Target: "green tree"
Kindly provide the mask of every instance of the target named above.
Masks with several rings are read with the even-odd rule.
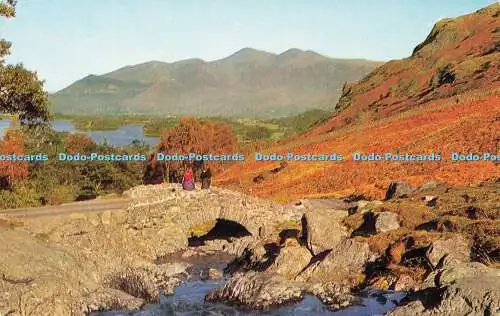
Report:
[[[254,126],[246,132],[246,138],[252,141],[263,140],[269,139],[271,136],[271,132],[266,127],[262,126]]]
[[[33,125],[38,125],[46,122],[50,120],[51,114],[48,108],[48,95],[43,89],[43,81],[39,80],[36,73],[25,69],[22,64],[12,65],[6,65],[4,58],[10,54],[11,43],[3,39],[0,39],[0,112],[5,113],[18,115],[22,124]],[[0,17],[10,18],[15,16],[15,10],[16,0],[0,0]]]

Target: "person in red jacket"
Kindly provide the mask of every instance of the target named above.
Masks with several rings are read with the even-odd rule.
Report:
[[[193,174],[193,170],[190,168],[188,168],[185,172],[183,178],[182,186],[184,190],[194,190],[195,188],[195,183]]]

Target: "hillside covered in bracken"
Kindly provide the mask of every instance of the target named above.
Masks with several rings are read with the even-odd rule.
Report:
[[[381,199],[390,181],[403,179],[416,186],[432,179],[451,184],[472,184],[500,177],[498,161],[453,162],[450,153],[481,153],[488,152],[497,155],[499,150],[500,108],[500,4],[496,3],[474,13],[453,19],[444,19],[437,22],[427,38],[415,48],[411,56],[405,59],[391,61],[378,68],[358,82],[345,85],[334,115],[327,121],[316,126],[306,133],[284,142],[272,144],[261,151],[271,153],[341,153],[345,161],[304,162],[288,161],[285,168],[272,172],[280,163],[275,161],[264,162],[248,157],[246,163],[234,166],[216,179],[219,185],[235,187],[259,196],[271,197],[277,200],[284,201],[306,196],[313,197],[363,195]],[[369,154],[373,152],[384,153],[440,154],[442,161],[415,161],[399,162],[389,161],[361,162],[352,160],[352,152]]]

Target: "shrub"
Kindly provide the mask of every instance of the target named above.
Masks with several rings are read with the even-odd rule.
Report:
[[[43,197],[47,204],[54,205],[71,202],[74,201],[76,196],[74,187],[71,185],[58,185],[48,192],[48,194]]]

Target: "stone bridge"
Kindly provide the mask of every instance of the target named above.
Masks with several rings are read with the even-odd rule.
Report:
[[[173,222],[181,227],[184,231],[188,231],[191,227],[219,219],[234,221],[245,227],[253,236],[265,236],[273,232],[283,221],[300,220],[302,213],[288,206],[281,205],[265,200],[245,195],[241,193],[218,188],[213,188],[206,190],[184,191],[179,184],[163,184],[159,185],[147,185],[135,187],[124,194],[131,200],[128,209],[131,214],[150,214],[146,217],[154,217],[163,216],[167,217]]]

